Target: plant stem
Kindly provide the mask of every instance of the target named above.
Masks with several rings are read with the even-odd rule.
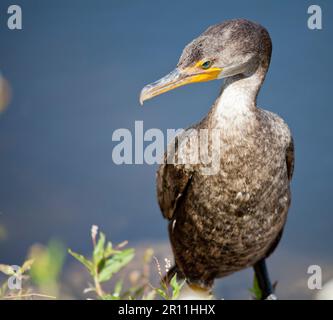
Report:
[[[94,282],[97,295],[102,298],[105,295],[100,283],[99,284],[98,275],[96,272],[97,275],[95,276],[94,277]]]
[[[4,296],[3,299],[13,299],[22,298],[35,297],[39,297],[51,299],[57,299],[57,297],[48,295],[41,294],[35,293],[30,293],[28,294],[24,294],[9,296]]]

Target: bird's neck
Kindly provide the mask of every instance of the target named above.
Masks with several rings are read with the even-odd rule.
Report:
[[[227,78],[224,83],[221,92],[212,109],[212,118],[214,122],[213,127],[229,127],[233,125],[241,126],[245,122],[250,119],[255,118],[256,108],[256,99],[261,86],[264,80],[267,68],[261,65],[260,65],[254,73],[247,75],[238,75]]]

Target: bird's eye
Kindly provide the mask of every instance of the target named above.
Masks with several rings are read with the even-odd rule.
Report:
[[[202,63],[201,67],[204,69],[207,69],[211,67],[212,63],[212,61],[204,61],[206,62]]]

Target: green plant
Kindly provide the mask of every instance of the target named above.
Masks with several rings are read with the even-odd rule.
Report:
[[[29,254],[29,258],[34,260],[33,264],[30,271],[30,275],[32,283],[38,287],[40,292],[46,293],[55,296],[59,296],[59,279],[62,269],[64,263],[65,255],[65,249],[62,243],[55,240],[51,240],[47,246],[37,244],[32,246]]]
[[[27,280],[28,278],[27,273],[30,269],[34,261],[32,260],[28,260],[23,263],[23,264],[18,270],[13,267],[13,266],[2,264],[0,264],[0,272],[13,279],[20,282],[20,284],[17,289],[13,289],[9,288],[8,283],[9,280],[4,282],[1,286],[0,289],[0,298],[20,298],[21,296],[27,294],[23,291],[22,287],[23,288],[22,282]]]
[[[170,283],[166,283],[165,277],[163,277],[160,264],[157,258],[155,256],[155,261],[160,279],[160,288],[154,288],[154,289],[159,296],[163,299],[168,300],[176,300],[179,296],[181,288],[185,285],[185,280],[178,282],[177,278],[177,274],[174,275],[170,281]],[[169,270],[170,266],[171,265],[169,260],[165,259],[166,264],[165,266],[165,270],[166,274]]]
[[[179,297],[180,291],[183,286],[185,282],[185,281],[178,282],[177,278],[177,274],[175,274],[170,281],[170,286],[169,286],[163,281],[161,281],[161,287],[159,288],[155,288],[156,292],[164,299],[169,300],[175,300]]]
[[[49,299],[55,298],[55,297],[47,295],[32,292],[29,282],[30,279],[29,272],[31,268],[35,261],[31,259],[25,261],[22,266],[17,269],[13,266],[2,264],[0,264],[0,272],[4,274],[9,277],[9,278],[0,285],[0,299],[16,299],[14,300],[30,299],[34,297],[37,297]],[[10,288],[9,283],[15,284],[13,288]]]
[[[49,246],[33,245],[30,250],[29,259],[25,261],[21,267],[17,269],[10,265],[0,264],[0,272],[4,274],[8,277],[0,287],[0,299],[29,299],[37,297],[47,299],[55,299],[59,292],[59,275],[62,269],[64,258],[64,249],[60,242],[54,241],[50,241]],[[11,289],[8,285],[11,280],[20,284]]]
[[[258,281],[256,276],[254,275],[253,281],[253,285],[252,288],[249,289],[250,293],[251,293],[254,300],[261,300],[262,296],[262,292],[259,286]]]
[[[127,245],[126,241],[115,246],[109,241],[107,241],[105,235],[98,231],[98,227],[93,226],[91,232],[91,236],[93,244],[93,251],[90,259],[69,249],[69,253],[84,266],[91,276],[93,283],[88,288],[84,290],[85,293],[94,292],[99,300],[116,300],[125,299],[132,300],[136,299],[151,300],[158,298],[170,300],[177,299],[184,282],[178,282],[176,275],[171,279],[170,283],[166,283],[163,279],[161,268],[156,257],[154,257],[154,252],[151,248],[146,249],[143,256],[143,260],[140,264],[138,268],[134,269],[124,278],[120,277],[120,271],[131,262],[135,254],[134,248],[123,248]],[[51,240],[47,246],[37,244],[32,246],[29,253],[29,258],[17,271],[13,266],[0,264],[0,272],[9,277],[15,277],[19,279],[22,285],[17,289],[10,289],[8,286],[8,277],[0,286],[0,299],[30,299],[35,298],[52,299],[61,296],[60,277],[65,257],[64,246],[58,241]],[[150,282],[151,272],[151,264],[153,258],[155,259],[160,277],[160,287],[153,287]],[[105,290],[103,287],[105,283],[112,280],[114,284],[111,290]],[[171,264],[169,260],[165,258],[165,272],[168,272]]]
[[[80,254],[76,253],[69,249],[69,253],[80,262],[82,263],[89,272],[94,282],[94,286],[87,289],[85,292],[94,291],[100,299],[111,300],[109,299],[115,300],[120,299],[122,288],[122,280],[118,281],[112,294],[105,293],[102,287],[102,283],[108,281],[134,258],[134,249],[121,249],[127,243],[123,243],[114,248],[111,242],[106,242],[106,238],[104,234],[98,231],[98,227],[94,226],[92,228],[93,254],[91,259],[89,259]]]

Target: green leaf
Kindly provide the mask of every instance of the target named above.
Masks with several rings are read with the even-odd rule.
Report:
[[[114,252],[112,245],[112,243],[110,242],[108,242],[104,252],[104,257],[105,259],[110,257]]]
[[[133,259],[134,255],[134,249],[126,249],[116,254],[115,254],[105,262],[105,264],[101,270],[98,276],[98,281],[100,282],[104,282],[110,280],[112,276],[125,266]]]
[[[10,275],[15,275],[15,271],[12,267],[12,266],[1,264],[0,265],[0,272],[1,272],[7,275],[12,276]]]
[[[50,293],[54,289],[54,295],[57,295],[57,285],[59,277],[61,273],[65,257],[65,249],[63,245],[60,241],[56,240],[50,240],[47,246],[40,245],[36,245],[32,246],[30,250],[29,257],[34,260],[33,264],[29,261],[25,264],[24,268],[30,269],[28,268],[31,267],[30,272],[31,279],[34,284],[41,287],[52,287],[52,290],[50,288]]]
[[[254,275],[253,283],[253,287],[250,290],[251,294],[252,293],[255,300],[261,300],[262,296],[262,293],[256,276]]]
[[[110,294],[106,294],[102,296],[101,299],[104,300],[119,300],[119,297],[115,297],[114,295]]]
[[[99,234],[99,239],[94,249],[93,254],[93,261],[95,266],[98,266],[102,260],[104,256],[104,253],[105,239],[106,241],[105,236],[101,231]]]
[[[172,289],[172,299],[175,300],[179,297],[180,291],[183,286],[185,282],[186,281],[183,281],[180,283],[177,282],[177,274],[175,274],[171,280],[170,283],[170,285]]]
[[[167,300],[169,300],[169,298],[165,291],[164,291],[161,289],[157,288],[155,289],[158,294],[163,298]]]
[[[25,261],[21,268],[21,273],[23,274],[27,271],[29,271],[32,266],[34,262],[34,259],[30,259],[30,260]]]
[[[119,279],[115,285],[114,292],[114,296],[118,296],[118,297],[120,296],[123,285],[123,281],[121,278],[120,281]]]
[[[76,259],[84,265],[89,271],[92,275],[94,274],[94,270],[92,262],[86,258],[84,256],[74,252],[70,249],[68,249],[69,254],[70,254]]]

